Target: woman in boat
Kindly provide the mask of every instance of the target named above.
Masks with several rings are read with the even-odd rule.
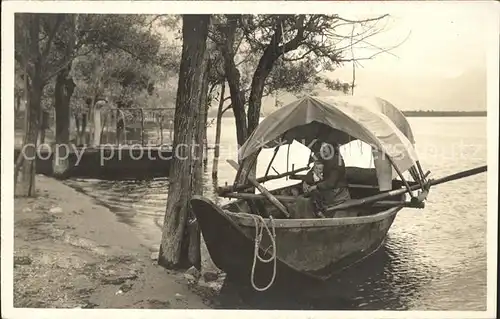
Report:
[[[347,185],[345,163],[340,153],[338,145],[330,145],[322,143],[319,149],[313,150],[313,157],[315,161],[313,168],[307,175],[303,185],[304,189],[304,193],[309,195],[321,217],[345,217],[351,215],[348,211],[338,211],[334,213],[328,213],[325,208],[337,205],[351,199]]]

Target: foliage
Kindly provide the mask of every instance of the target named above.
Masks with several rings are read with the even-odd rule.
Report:
[[[311,61],[298,61],[294,63],[289,63],[280,58],[276,63],[267,81],[264,90],[264,95],[269,95],[276,91],[285,91],[291,93],[297,93],[302,91],[307,88],[316,86],[325,79],[318,75],[318,71]]]
[[[130,104],[131,96],[143,90],[147,90],[150,94],[154,91],[155,81],[159,81],[164,67],[171,71],[177,66],[178,60],[174,50],[162,50],[161,35],[151,27],[155,17],[146,15],[105,15],[83,14],[74,15],[52,14],[36,14],[40,22],[40,37],[39,50],[34,50],[34,45],[25,32],[30,14],[16,15],[16,58],[22,71],[22,67],[27,61],[30,78],[34,76],[34,68],[32,62],[36,57],[37,51],[43,59],[43,64],[40,70],[44,83],[49,83],[60,70],[73,64],[77,71],[73,72],[78,86],[76,95],[94,96],[91,92],[98,95],[111,94],[111,99],[120,96],[125,100],[124,104]],[[95,78],[101,78],[103,82],[97,89]],[[73,22],[75,27],[70,27]],[[74,41],[72,46],[72,36]]]
[[[16,97],[22,97],[24,94],[24,71],[16,60],[15,64],[14,79],[14,93]]]
[[[150,82],[148,71],[142,64],[128,54],[121,51],[114,50],[102,55],[98,54],[93,54],[77,59],[73,65],[73,76],[77,85],[76,93],[78,97],[86,99],[87,98],[97,99],[106,97],[109,101],[114,101],[126,104],[132,99],[131,94],[144,90],[154,89],[154,84]]]
[[[179,66],[180,56],[180,16],[171,15],[87,15],[39,14],[40,24],[39,55],[46,57],[42,70],[44,80],[48,83],[58,70],[68,65],[73,67],[72,75],[77,85],[72,103],[73,108],[78,109],[84,99],[102,97],[123,106],[139,106],[152,107],[171,106],[175,98],[175,85],[169,84]],[[244,108],[253,114],[261,109],[255,102],[265,96],[285,92],[300,95],[305,92],[312,92],[316,86],[320,85],[347,93],[350,89],[348,84],[323,78],[323,72],[332,70],[343,63],[372,57],[349,57],[350,47],[368,43],[368,39],[384,29],[380,24],[385,16],[356,21],[345,19],[337,15],[214,15],[207,45],[209,56],[209,102],[217,100],[218,90],[214,89],[227,79],[221,47],[227,41],[229,18],[236,22],[231,44],[234,52],[232,57],[239,72],[239,86],[243,96]],[[22,71],[23,56],[32,45],[24,40],[27,27],[26,21],[27,14],[16,16],[16,60],[19,64],[18,71]],[[22,76],[16,76],[16,94],[22,94]],[[43,105],[50,105],[50,98],[45,95]],[[258,78],[265,78],[263,85],[258,83]],[[255,91],[259,85],[263,86],[261,93]],[[252,89],[256,95],[251,99]],[[74,46],[70,45],[74,36]],[[50,87],[45,93],[53,91]]]
[[[50,81],[44,88],[42,96],[41,103],[42,110],[47,111],[48,111],[53,107],[54,103],[54,96],[55,88],[54,81]]]
[[[40,111],[56,103],[55,108],[62,116],[55,118],[64,119],[56,123],[57,129],[56,139],[67,140],[69,123],[65,120],[65,114],[69,107],[75,82],[79,83],[77,105],[87,104],[88,99],[95,101],[96,96],[102,93],[104,87],[117,97],[117,102],[127,106],[133,103],[133,97],[145,90],[150,96],[153,92],[155,83],[150,75],[157,72],[148,69],[153,65],[167,68],[174,65],[171,54],[162,54],[161,35],[151,28],[152,16],[140,15],[114,15],[21,13],[15,15],[15,59],[19,65],[18,70],[26,70],[28,75],[27,87],[23,86],[29,93],[27,113],[28,125],[25,129],[25,143],[36,144],[40,123]],[[34,195],[34,161],[30,160],[24,162],[23,184],[28,196]],[[71,69],[75,60],[86,58],[87,68],[81,66],[78,71],[82,78],[72,79]],[[119,61],[111,71],[102,62],[107,59]],[[16,162],[16,177],[22,161]],[[20,96],[19,84],[15,93]],[[115,80],[108,82],[108,75]],[[105,85],[100,84],[105,77]]]
[[[327,89],[334,91],[339,91],[345,93],[343,94],[347,94],[350,92],[351,88],[351,84],[339,81],[338,79],[335,80],[325,79],[324,82],[323,82]]]
[[[336,15],[242,15],[238,17],[238,28],[233,45],[236,49],[234,59],[241,75],[241,84],[248,96],[253,76],[264,53],[271,52],[277,56],[265,83],[264,97],[278,90],[294,93],[298,93],[315,85],[323,84],[330,89],[335,90],[345,91],[346,86],[340,86],[333,81],[320,75],[325,72],[331,71],[345,62],[352,62],[352,58],[346,57],[351,46],[351,37],[354,46],[367,42],[369,38],[382,31],[384,26],[378,26],[385,16],[377,17],[370,19],[355,21],[344,19]],[[227,16],[217,15],[217,22],[211,31],[211,39],[220,44],[224,39],[224,32],[227,32]],[[353,34],[350,26],[356,23],[361,30]],[[354,60],[361,60],[369,57],[359,57]]]
[[[365,59],[370,59],[385,51],[369,43],[368,40],[382,31],[384,27],[381,23],[387,15],[360,20],[351,20],[335,15],[320,15],[215,15],[214,25],[210,31],[210,38],[221,52],[223,58],[224,72],[229,85],[231,100],[237,127],[238,143],[242,144],[246,138],[257,127],[261,111],[261,101],[264,96],[284,91],[300,95],[303,91],[310,91],[320,83],[330,89],[339,89],[347,93],[347,85],[337,84],[321,75],[325,72],[330,71],[347,62],[355,62]],[[377,52],[365,57],[352,57],[352,48],[360,45],[374,47]]]

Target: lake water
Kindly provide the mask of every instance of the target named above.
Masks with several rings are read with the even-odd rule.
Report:
[[[349,273],[343,279],[332,284],[338,295],[326,305],[308,303],[308,309],[398,309],[421,310],[486,310],[487,265],[486,239],[487,197],[486,174],[480,174],[469,178],[440,185],[432,189],[424,210],[403,209],[398,215],[390,231],[381,256],[377,261]],[[487,148],[486,118],[409,118],[416,139],[417,149],[424,171],[430,170],[433,178],[486,164]],[[116,182],[93,180],[68,180],[67,184],[78,188],[114,210],[119,220],[131,225],[152,251],[157,251],[161,236],[160,227],[163,221],[167,197],[167,179],[156,179],[151,181],[130,181]],[[221,158],[219,165],[219,185],[233,182],[235,171],[226,163],[225,159],[236,159],[236,141],[234,120],[226,117],[223,122]],[[359,142],[353,142],[342,150],[347,165],[365,167],[372,166],[369,149],[363,148]],[[302,167],[308,162],[309,150],[299,144],[294,144],[290,149],[289,168],[294,163],[296,168]],[[213,154],[210,150],[208,164],[204,178],[204,195],[217,201],[213,189],[214,182],[211,177]],[[286,171],[287,148],[283,146],[275,160],[274,168],[280,172]],[[263,175],[273,150],[266,150],[259,156],[258,175]],[[211,127],[208,132],[209,144],[214,143],[215,127]],[[266,183],[266,187],[274,188],[288,182],[273,181]],[[274,306],[281,308],[305,307],[287,304]]]

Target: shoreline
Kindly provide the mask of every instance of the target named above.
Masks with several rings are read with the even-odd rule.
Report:
[[[132,227],[118,221],[115,214],[105,206],[96,203],[94,199],[54,179],[44,176],[36,175],[37,198],[14,198],[14,307],[45,308],[138,308],[177,309],[208,309],[216,307],[211,297],[217,290],[216,285],[193,285],[198,274],[167,270],[157,264],[153,259],[149,249],[133,231]]]

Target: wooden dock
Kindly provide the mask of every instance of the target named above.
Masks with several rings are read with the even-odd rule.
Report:
[[[69,168],[64,177],[90,178],[114,180],[131,179],[137,180],[168,176],[170,164],[173,154],[172,147],[167,145],[173,143],[173,126],[174,108],[108,108],[94,110],[94,122],[98,124],[91,138],[90,130],[82,133],[82,142],[98,146],[76,147],[72,145],[80,143],[73,129],[69,150]],[[53,176],[53,163],[54,153],[46,147],[37,153],[36,173]],[[16,130],[14,155],[16,160],[21,151],[23,130]],[[55,144],[54,127],[45,136],[45,145]],[[119,121],[123,131],[118,140],[117,133]],[[207,146],[207,151],[215,149]]]
[[[91,178],[111,180],[115,180],[134,179],[139,180],[150,179],[156,177],[167,177],[169,172],[169,167],[173,154],[171,147],[141,146],[136,145],[132,147],[125,145],[109,147],[90,147],[84,148],[80,147],[76,148],[70,147],[70,153],[68,157],[69,163],[69,168],[65,175],[66,178],[76,177],[81,178]],[[37,155],[36,170],[38,174],[43,174],[49,176],[53,176],[53,169],[52,164],[54,153],[46,149],[39,151]],[[14,149],[14,161],[19,156],[21,149],[20,147]]]

